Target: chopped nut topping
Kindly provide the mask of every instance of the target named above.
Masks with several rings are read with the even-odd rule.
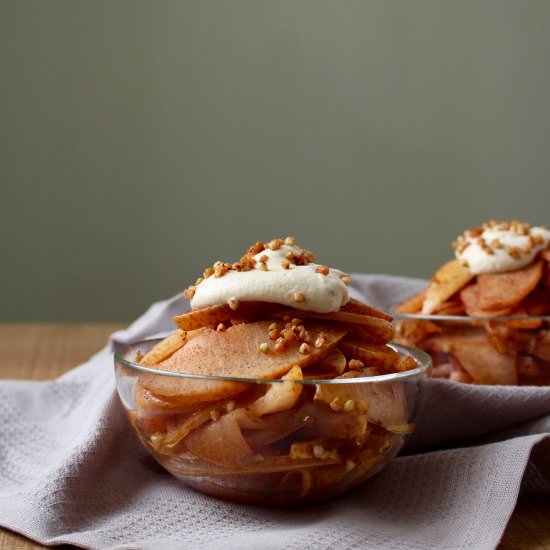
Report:
[[[284,350],[284,349],[287,345],[287,341],[284,338],[280,337],[276,340],[274,347],[274,348],[276,352],[280,352]]]
[[[225,406],[227,412],[230,412],[235,409],[236,403],[234,400],[230,400],[232,401],[227,402]]]
[[[162,434],[157,432],[158,433],[153,433],[150,437],[150,439],[151,443],[155,446],[159,444],[163,439],[163,435]]]
[[[499,239],[494,239],[491,243],[494,249],[501,249],[502,247],[502,245]]]
[[[364,365],[363,361],[356,359],[351,359],[349,362],[349,368],[352,370],[359,370],[363,368],[364,368],[365,365]]]
[[[347,275],[341,277],[342,282],[347,286],[351,283],[351,277],[350,277]]]
[[[516,247],[512,247],[507,250],[507,251],[510,256],[515,259],[517,259],[521,257],[522,251],[520,248]]]
[[[283,240],[279,239],[273,239],[273,240],[266,244],[266,248],[268,248],[274,251],[278,250],[282,245],[284,242]]]
[[[483,232],[483,228],[481,227],[475,227],[467,232],[467,236],[471,238],[474,238],[480,236]]]
[[[346,461],[345,468],[346,472],[348,472],[352,470],[356,467],[356,463],[352,460],[351,459],[347,459]]]
[[[287,270],[290,269],[290,262],[288,260],[284,260],[283,259],[282,264],[283,269]]]
[[[329,275],[329,267],[326,265],[322,265],[315,268],[315,272],[326,276]]]
[[[300,345],[299,350],[299,352],[304,355],[307,355],[311,353],[311,346],[305,342],[304,342]]]
[[[445,342],[442,344],[442,348],[441,351],[445,353],[450,353],[452,349],[452,347],[450,343],[449,342]]]
[[[294,246],[295,244],[295,237],[293,236],[287,236],[285,240],[284,239],[284,244],[288,246]]]
[[[325,335],[322,332],[316,339],[314,344],[315,348],[320,348],[324,346],[327,340]]]
[[[263,263],[260,265],[260,269],[263,271],[268,271],[268,267],[267,264]]]
[[[294,294],[294,301],[297,302],[301,302],[305,301],[305,297],[303,293],[302,293],[299,292]]]
[[[191,300],[194,296],[196,289],[196,287],[192,286],[189,287],[185,289],[183,294],[186,299]]]
[[[280,337],[280,333],[279,329],[275,329],[277,328],[274,329],[269,331],[269,338],[272,340],[276,340]]]
[[[344,404],[343,408],[344,412],[350,412],[355,409],[355,404],[354,400],[350,399],[344,403]]]
[[[292,329],[286,329],[282,331],[282,335],[287,342],[290,342],[298,339],[296,335]]]
[[[262,353],[267,354],[269,351],[269,344],[266,342],[262,342],[259,347],[259,348]]]
[[[236,298],[232,298],[228,300],[228,304],[231,309],[233,310],[237,310],[240,304],[239,300],[236,299]]]
[[[217,278],[221,277],[227,273],[231,267],[231,264],[226,264],[222,262],[218,261],[214,263],[214,276]]]
[[[302,325],[303,325],[303,320],[298,318],[292,318],[290,322],[291,325],[295,327]]]
[[[247,253],[252,256],[259,254],[259,253],[265,249],[263,242],[259,241],[256,243],[248,249]]]
[[[342,410],[342,407],[341,402],[339,397],[335,397],[330,403],[330,407],[333,411],[338,412]]]
[[[292,460],[307,459],[313,458],[311,444],[304,442],[293,442],[290,447],[289,455]]]
[[[315,258],[313,252],[306,250],[301,250],[303,251],[299,254],[295,254],[294,261],[296,265],[306,265],[313,262]]]
[[[207,278],[214,274],[214,269],[210,267],[206,269],[205,269],[203,273],[203,277],[206,278]]]
[[[134,362],[136,363],[140,363],[144,356],[141,351],[137,351],[134,358]]]
[[[313,446],[313,453],[314,457],[318,459],[322,459],[323,458],[325,454],[325,450],[323,446],[321,445],[317,444]]]
[[[224,332],[226,329],[225,323],[221,322],[217,325],[216,330],[218,332]]]
[[[285,258],[290,261],[292,261],[294,259],[295,253],[291,250],[285,254]]]
[[[534,236],[535,242],[537,245],[541,245],[544,244],[544,239],[542,235],[540,234],[538,234]]]
[[[212,421],[216,421],[219,420],[220,416],[220,414],[219,412],[215,410],[211,410],[210,413],[210,417]]]

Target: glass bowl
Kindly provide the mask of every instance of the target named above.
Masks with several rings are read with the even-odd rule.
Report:
[[[422,351],[392,344],[395,350],[414,359],[418,368],[397,373],[357,378],[284,380],[253,379],[184,374],[143,366],[132,361],[138,351],[144,355],[159,340],[148,340],[115,352],[115,368],[117,389],[134,431],[145,448],[168,472],[199,491],[228,500],[267,505],[293,505],[325,499],[350,489],[378,472],[401,448],[405,439],[414,429],[414,421],[423,384],[431,368],[430,357]],[[219,395],[216,401],[203,402],[195,399],[206,386],[210,395]],[[278,412],[262,414],[262,406],[277,403]]]
[[[432,377],[448,378],[458,382],[495,385],[550,385],[550,316],[524,316],[478,317],[459,315],[431,315],[398,313],[393,311],[395,330],[395,341],[401,344],[417,347],[427,352],[431,356],[433,364]]]

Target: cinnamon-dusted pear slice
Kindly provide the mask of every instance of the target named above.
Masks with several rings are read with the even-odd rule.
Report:
[[[510,315],[510,308],[500,309],[492,311],[482,310],[479,304],[480,298],[479,284],[477,283],[466,286],[460,293],[461,300],[464,304],[466,312],[469,316],[478,317],[495,317]]]
[[[257,430],[250,435],[246,435],[246,440],[251,447],[255,449],[259,449],[272,444],[282,439],[312,423],[313,419],[310,416],[302,414],[295,410],[289,410],[264,417],[265,425],[261,430]]]
[[[433,314],[438,315],[465,315],[465,310],[464,305],[460,299],[456,299],[452,300],[449,300],[441,304],[434,310]]]
[[[459,362],[461,366],[471,377],[476,384],[505,385],[517,385],[517,376],[514,357],[498,351],[488,339],[485,334],[466,330],[461,334],[436,336],[426,341],[425,346],[430,351],[437,351],[450,354]]]
[[[301,396],[303,386],[299,383],[295,383],[295,381],[302,381],[303,377],[302,370],[297,366],[293,366],[287,374],[282,377],[283,382],[270,384],[266,393],[247,407],[251,414],[258,416],[279,412],[292,408]]]
[[[504,323],[508,328],[513,329],[522,329],[526,330],[539,328],[542,324],[542,319],[528,319],[529,315],[527,311],[522,306],[513,310],[509,316],[518,317],[518,319],[504,321]],[[523,316],[526,319],[522,319]]]
[[[184,345],[186,341],[186,332],[181,330],[180,329],[163,340],[159,342],[138,362],[142,365],[151,366],[156,364],[167,358]]]
[[[364,408],[360,410],[356,408],[348,412],[336,412],[332,410],[330,406],[322,402],[315,401],[305,403],[297,412],[297,414],[309,416],[312,420],[303,430],[304,436],[308,438],[323,438],[340,439],[361,438],[366,436],[367,432],[367,426],[368,414]]]
[[[472,378],[475,384],[486,384],[517,385],[517,372],[515,366],[515,359],[507,355],[500,353],[486,340],[481,340],[474,345],[469,344],[461,345],[453,344],[453,354],[462,366]]]
[[[308,323],[306,328],[313,343],[323,333],[323,345],[318,348],[309,345],[308,353],[300,353],[300,342],[290,342],[283,350],[274,351],[274,342],[269,339],[269,321],[258,322],[235,325],[222,332],[207,329],[159,365],[159,369],[189,374],[263,379],[278,378],[287,373],[294,365],[302,367],[315,363],[319,359],[330,352],[346,332],[345,328],[321,323]],[[145,375],[142,381],[144,386],[159,396],[178,396],[178,399],[187,399],[192,402],[210,401],[230,396],[246,389],[246,384],[235,382],[199,379],[179,378],[156,375]]]
[[[343,324],[349,330],[349,334],[362,341],[368,344],[379,345],[385,345],[393,339],[393,328],[391,325],[387,326],[367,326],[356,324]]]
[[[178,399],[178,396],[164,396],[158,395],[143,386],[142,380],[145,376],[142,375],[136,384],[134,395],[135,406],[138,411],[145,414],[161,411],[165,413],[190,413],[196,411],[197,407],[197,403],[184,399]],[[210,403],[200,403],[204,407]]]
[[[352,298],[340,308],[340,311],[375,317],[381,318],[385,320],[390,322],[393,320],[392,316],[387,313],[383,311],[368,305],[358,300]]]
[[[163,451],[170,451],[175,448],[194,430],[209,422],[215,418],[219,418],[225,411],[224,403],[217,402],[217,403],[195,411],[194,413],[190,415],[181,423],[171,430],[161,442],[158,450]]]
[[[310,379],[315,379],[332,378],[343,373],[345,370],[347,365],[347,361],[345,356],[339,349],[335,349],[306,370],[305,378]]]
[[[463,288],[473,277],[469,270],[461,264],[459,260],[455,259],[448,262],[439,268],[431,280],[427,289],[422,309],[422,314],[432,314],[437,307],[445,302],[454,294]]]
[[[198,464],[182,460],[177,462],[177,474],[181,476],[198,477],[209,477],[235,475],[240,476],[286,472],[295,470],[302,471],[310,468],[323,467],[343,462],[340,457],[332,456],[321,459],[314,458],[300,459],[292,458],[288,455],[262,455],[262,460],[254,461],[254,454],[241,465],[231,468],[202,464]],[[234,489],[226,494],[234,499]]]
[[[369,422],[381,424],[386,427],[404,425],[407,421],[407,404],[403,387],[397,382],[378,382],[368,383],[359,381],[355,384],[318,384],[314,399],[330,404],[334,407],[345,407],[346,402],[353,402],[353,410],[366,408]],[[365,376],[366,370],[365,368],[356,375],[350,371],[337,378],[352,378]]]
[[[479,288],[479,307],[483,310],[496,310],[515,307],[535,288],[541,279],[543,272],[543,263],[539,261],[518,270],[510,272],[492,273],[482,274],[477,277],[477,284]]]
[[[399,337],[398,342],[406,345],[415,346],[428,336],[442,332],[442,328],[437,324],[427,320],[419,319],[401,319],[396,326],[396,333]]]
[[[247,443],[241,432],[240,428],[235,418],[229,415],[224,415],[220,419],[194,431],[186,438],[186,446],[189,451],[200,458],[210,463],[224,467],[237,467],[243,464],[246,458],[252,454],[252,450]]]
[[[219,323],[228,321],[234,317],[242,319],[268,313],[272,309],[277,309],[282,306],[263,302],[244,302],[240,303],[236,302],[233,309],[227,304],[222,304],[201,309],[190,311],[178,316],[173,317],[174,323],[182,330],[188,331],[202,327],[216,327]]]
[[[352,338],[347,337],[339,343],[339,349],[350,359],[357,359],[361,361],[367,366],[375,366],[385,370],[394,370],[400,359],[400,355],[392,349],[383,345],[369,345]]]
[[[394,310],[398,313],[412,314],[421,312],[424,301],[425,300],[426,290],[425,290],[411,297],[397,306]]]

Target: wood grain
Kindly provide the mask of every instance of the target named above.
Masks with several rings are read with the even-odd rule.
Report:
[[[44,380],[54,378],[83,362],[105,345],[108,336],[114,331],[124,327],[120,324],[99,324],[72,325],[0,324],[0,355],[3,359],[0,365],[0,378]],[[550,498],[538,495],[522,495],[504,534],[499,550],[550,550]],[[22,536],[0,528],[0,550],[26,550],[46,547],[33,542]],[[72,548],[64,545],[59,548]]]

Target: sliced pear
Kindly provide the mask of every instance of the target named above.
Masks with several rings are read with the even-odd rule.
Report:
[[[303,385],[295,382],[303,380],[302,370],[297,366],[293,366],[287,374],[282,377],[283,382],[279,383],[272,383],[265,394],[251,404],[248,409],[252,415],[261,416],[278,412],[290,409],[296,404],[302,393]]]
[[[247,458],[252,454],[252,450],[247,443],[241,431],[236,419],[230,415],[224,415],[219,420],[211,422],[204,427],[194,430],[186,439],[186,447],[190,452],[209,463],[224,467],[237,467],[243,464]]]
[[[523,268],[512,272],[493,273],[482,274],[477,277],[477,284],[479,288],[479,307],[483,310],[500,310],[506,308],[514,308],[535,288],[541,279],[543,274],[543,263],[538,261]]]
[[[180,329],[163,340],[159,342],[138,362],[141,364],[147,366],[155,365],[163,360],[167,358],[184,345],[186,341],[186,332],[181,330]]]
[[[395,309],[396,312],[401,313],[409,314],[420,313],[425,299],[426,291],[425,290],[411,297],[397,306]]]
[[[473,277],[469,270],[461,264],[459,260],[453,259],[439,268],[433,277],[427,289],[422,309],[422,314],[432,314],[436,308],[448,300],[454,294],[463,288]]]
[[[330,352],[347,331],[344,327],[318,323],[308,323],[306,328],[313,343],[323,333],[324,344],[320,347],[309,346],[308,353],[300,352],[301,343],[293,340],[282,350],[274,351],[274,342],[269,339],[269,321],[258,322],[235,325],[222,332],[206,329],[167,359],[159,364],[158,368],[168,371],[200,375],[262,379],[280,378],[296,365],[302,367],[312,364]],[[143,386],[159,396],[191,402],[213,401],[236,394],[247,388],[247,384],[235,382],[204,379],[180,378],[156,375],[143,375],[141,382]]]

